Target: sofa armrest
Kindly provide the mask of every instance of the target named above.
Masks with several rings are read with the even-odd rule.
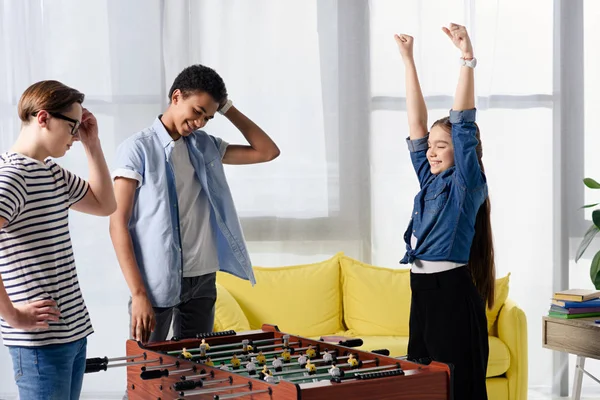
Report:
[[[527,400],[528,371],[528,350],[527,323],[524,311],[518,307],[514,301],[507,299],[498,316],[498,337],[505,343],[509,350],[510,354],[510,366],[506,373],[509,389],[509,400]]]

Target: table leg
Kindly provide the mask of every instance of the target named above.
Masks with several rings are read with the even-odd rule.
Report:
[[[576,361],[574,379],[573,383],[572,400],[581,400],[581,390],[583,374],[583,371],[585,363],[585,357],[581,356],[577,356],[577,360]]]

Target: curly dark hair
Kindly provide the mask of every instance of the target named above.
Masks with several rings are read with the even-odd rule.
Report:
[[[225,84],[223,80],[215,70],[200,64],[196,64],[185,68],[175,79],[168,93],[169,101],[171,101],[173,92],[177,89],[181,91],[184,98],[192,94],[196,94],[202,92],[208,93],[214,100],[220,104],[226,101],[227,97],[227,92]]]

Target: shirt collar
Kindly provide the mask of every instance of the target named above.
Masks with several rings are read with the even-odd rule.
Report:
[[[164,126],[160,119],[163,115],[161,113],[155,120],[152,126],[153,130],[157,133],[158,136],[162,146],[165,148],[172,142],[174,141]]]

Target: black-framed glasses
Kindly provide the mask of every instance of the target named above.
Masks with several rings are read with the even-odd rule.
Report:
[[[64,120],[73,124],[70,134],[74,137],[78,132],[81,122],[75,119],[73,119],[64,115],[60,113],[53,112],[49,112],[47,113],[53,117]],[[36,112],[31,115],[36,116],[37,116],[38,112]]]

